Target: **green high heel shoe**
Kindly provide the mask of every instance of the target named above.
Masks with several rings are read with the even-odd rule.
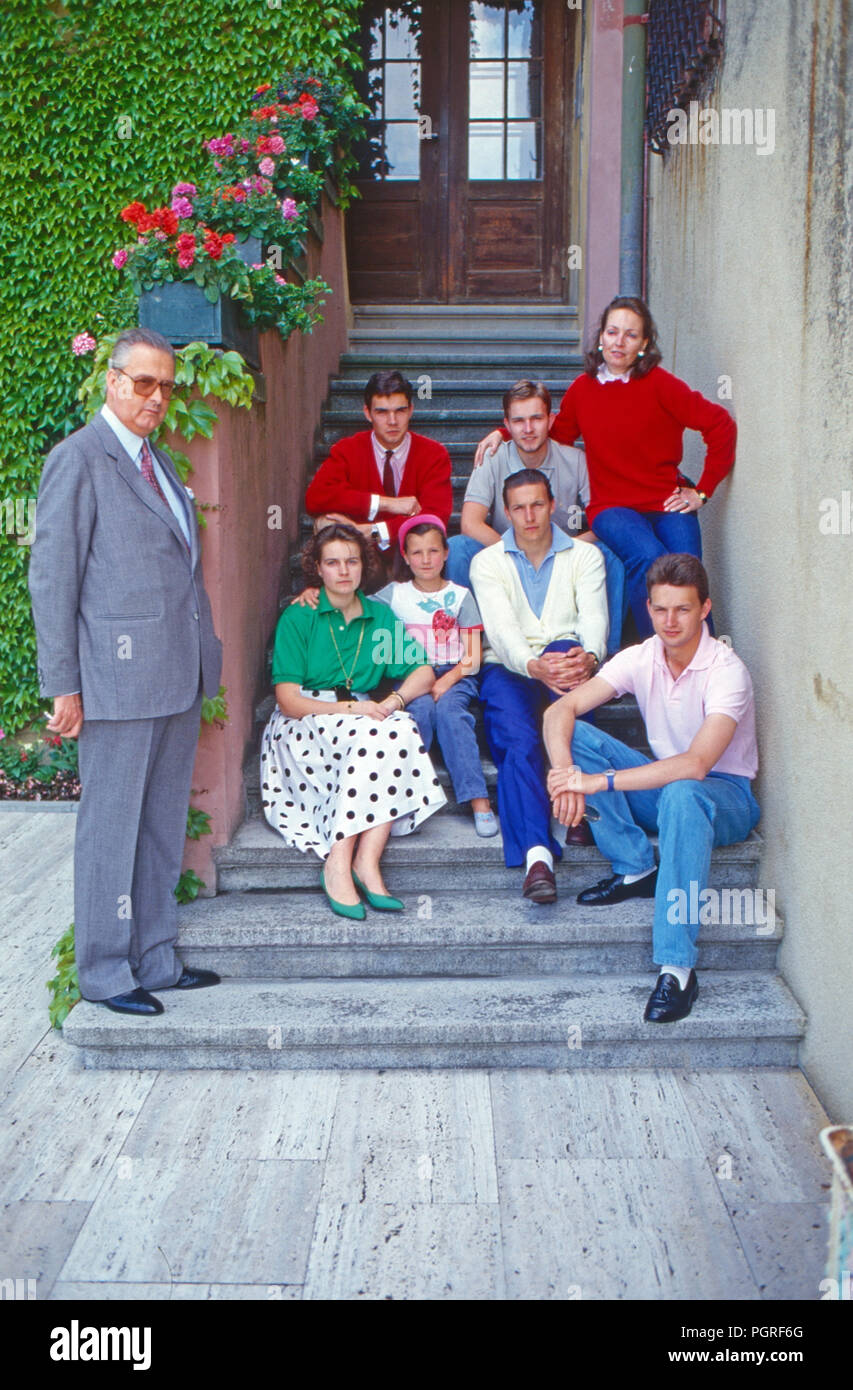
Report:
[[[323,891],[334,913],[346,918],[362,920],[366,918],[366,911],[363,903],[352,905],[343,904],[333,899],[326,888],[323,869],[321,869],[320,880]]]
[[[404,911],[404,903],[396,897],[377,894],[368,889],[359,878],[353,869],[352,878],[357,890],[362,893],[371,907],[377,910],[392,911]]]

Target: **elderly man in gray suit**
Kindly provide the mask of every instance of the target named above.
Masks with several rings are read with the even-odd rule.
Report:
[[[176,954],[177,910],[174,890],[180,871],[202,696],[218,692],[222,657],[202,576],[198,525],[192,500],[170,461],[147,438],[164,418],[174,382],[174,353],[167,339],[147,329],[130,329],[118,335],[106,376],[106,401],[99,415],[52,450],[45,463],[38,498],[29,579],[38,646],[40,690],[55,703],[48,729],[78,739],[82,790],[75,841],[75,948],[81,994],[118,1012],[151,1016],[164,1010],[152,991],[197,988],[220,981],[214,972],[185,969]]]

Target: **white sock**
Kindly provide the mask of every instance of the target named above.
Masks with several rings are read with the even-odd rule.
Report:
[[[689,968],[672,965],[662,965],[659,970],[659,976],[668,973],[675,976],[678,980],[681,989],[684,990],[686,986],[691,972]]]
[[[530,868],[538,861],[543,861],[549,869],[553,872],[553,857],[549,849],[542,845],[535,845],[527,852],[526,861],[526,871],[529,872]]]
[[[633,874],[627,874],[623,876],[623,882],[627,885],[641,880],[655,872],[655,865],[653,867],[645,871]]]

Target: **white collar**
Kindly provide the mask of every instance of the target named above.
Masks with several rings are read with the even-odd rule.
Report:
[[[597,378],[601,383],[616,382],[620,382],[627,384],[631,376],[631,369],[621,376],[613,374],[603,361],[597,373]]]
[[[108,405],[104,404],[101,408],[101,414],[113,431],[124,449],[134,463],[137,463],[145,437],[136,435],[133,431],[129,430],[115,414]]]

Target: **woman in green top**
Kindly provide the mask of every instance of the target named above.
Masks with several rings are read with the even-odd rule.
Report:
[[[379,862],[390,832],[408,833],[446,801],[413,719],[403,711],[408,701],[429,691],[435,680],[423,649],[385,605],[365,596],[359,586],[371,558],[365,538],[352,527],[336,523],[320,530],[308,544],[303,559],[307,581],[322,586],[317,609],[292,605],[282,612],[276,631],[272,670],[277,706],[264,731],[261,755],[262,800],[266,819],[292,846],[314,850],[325,862],[320,881],[334,911],[349,918],[366,916],[360,893],[377,909],[400,910],[404,904],[387,893]],[[379,702],[370,695],[385,677],[403,683]]]

